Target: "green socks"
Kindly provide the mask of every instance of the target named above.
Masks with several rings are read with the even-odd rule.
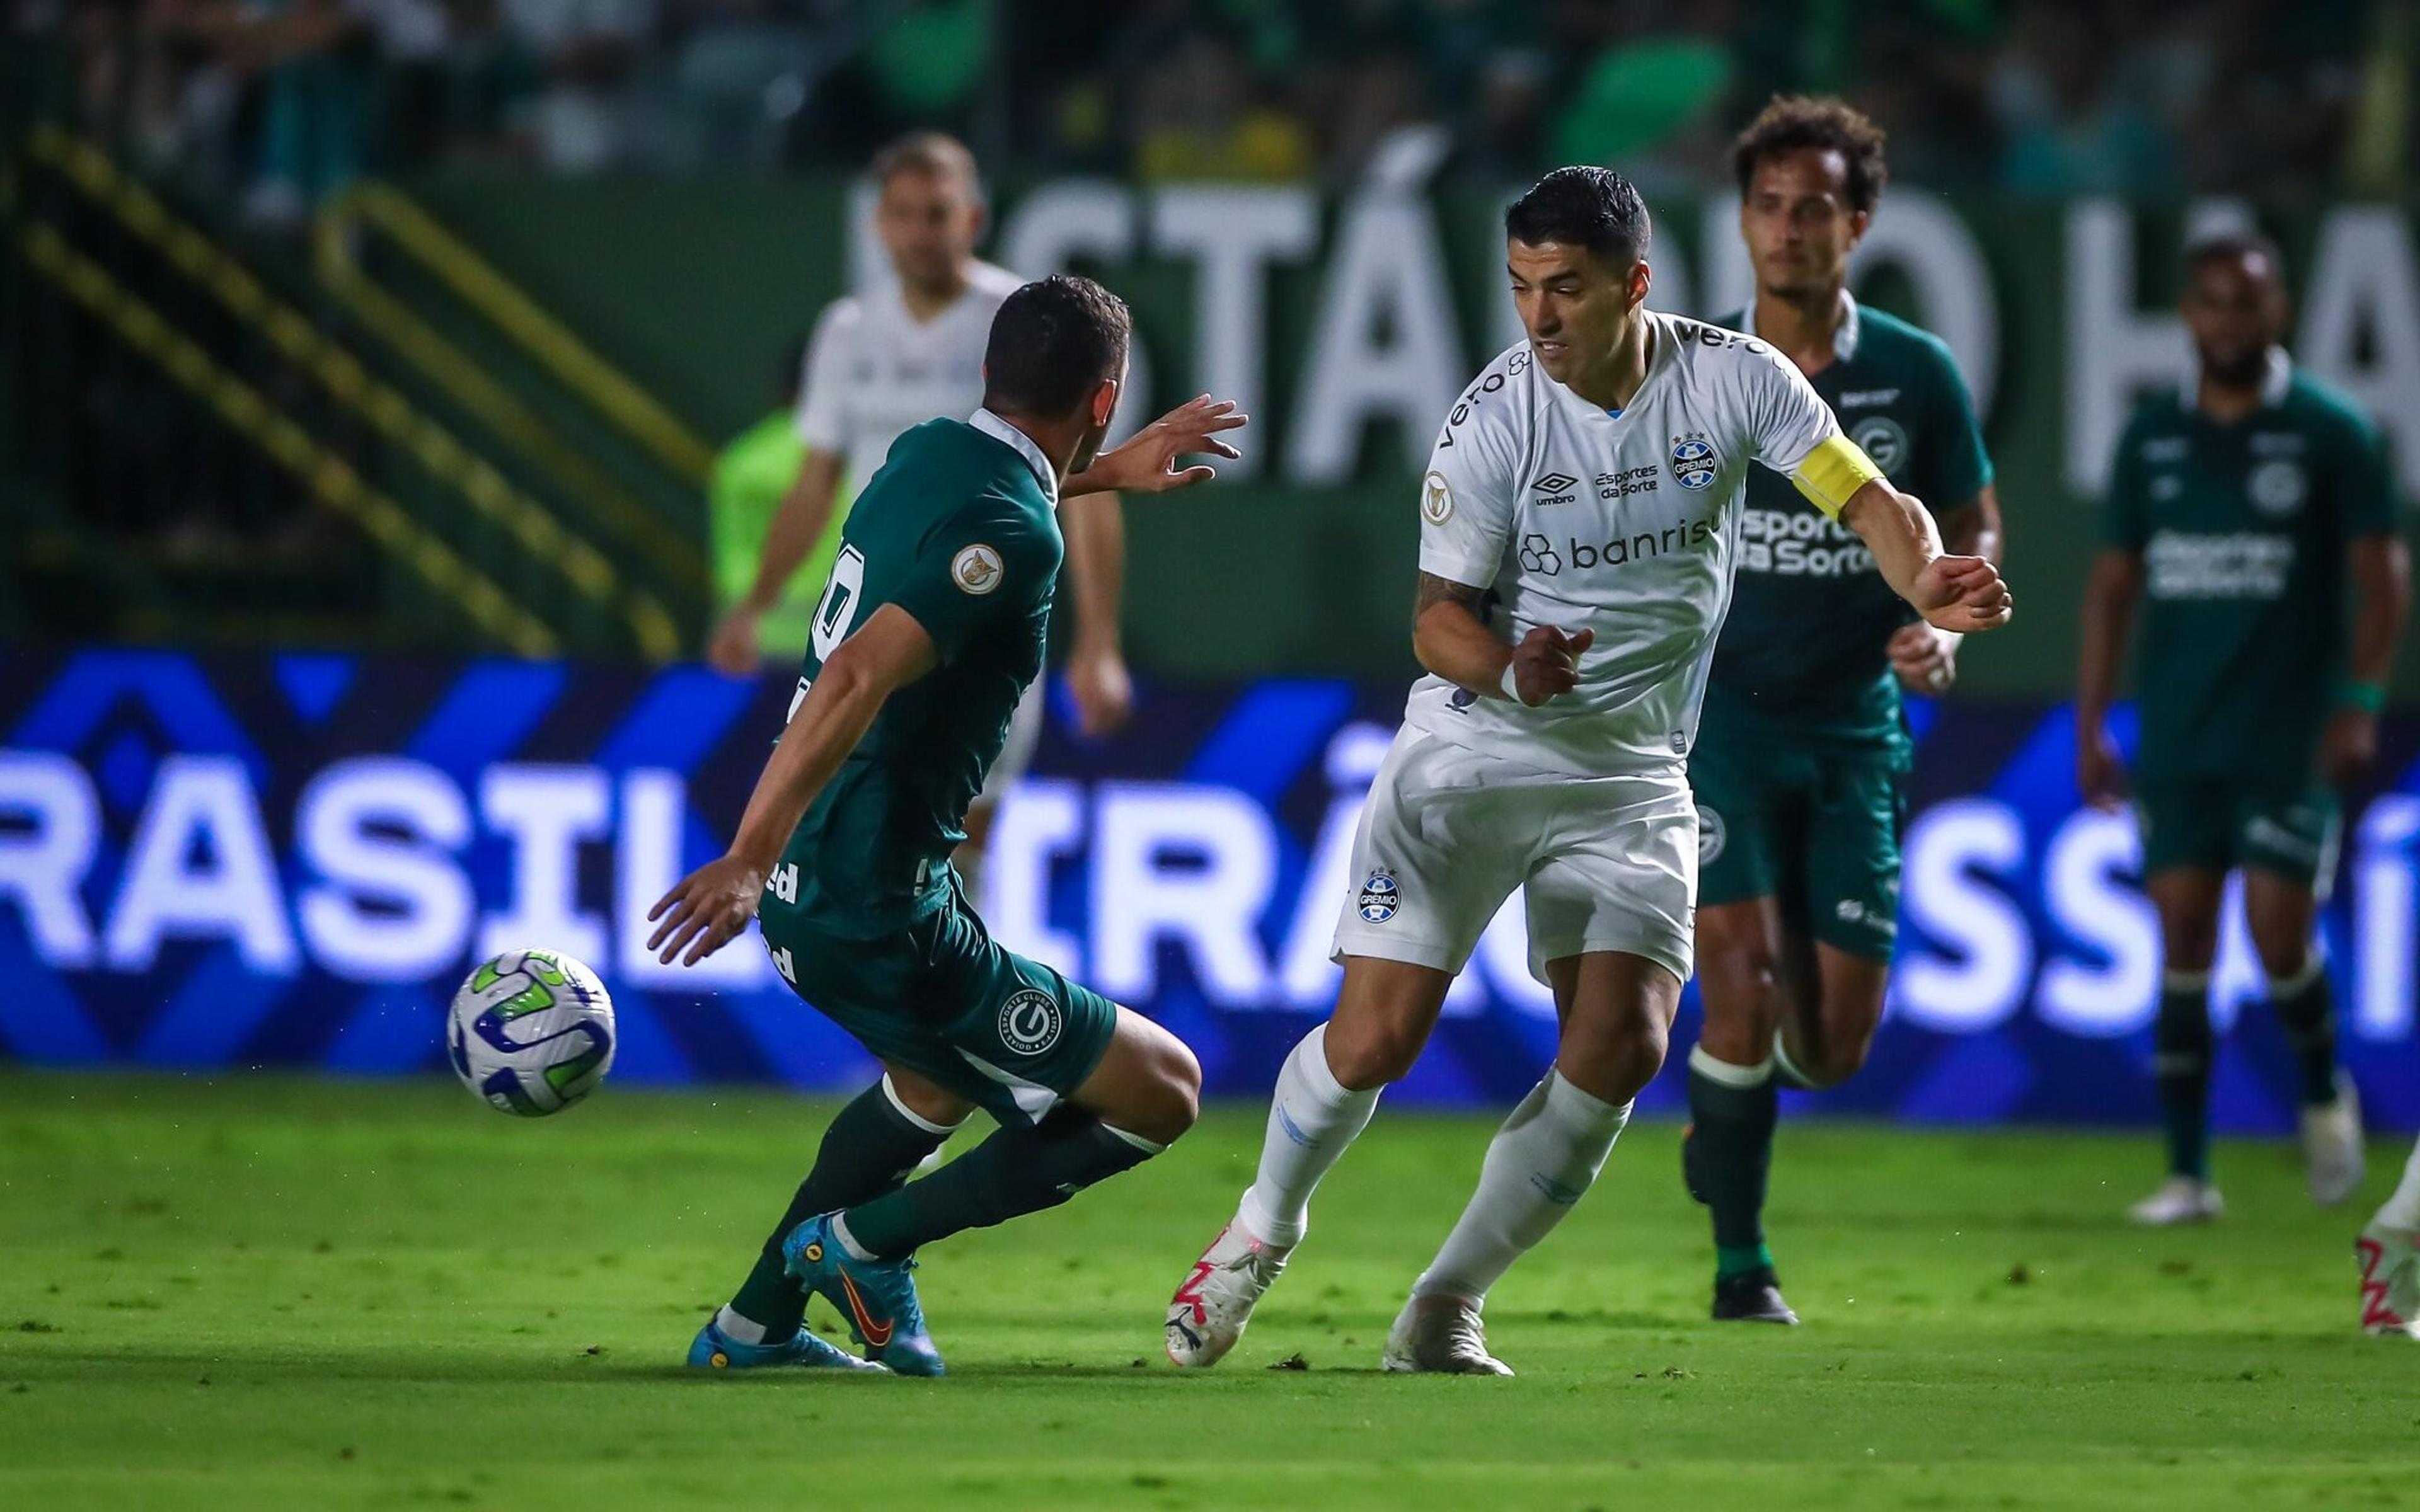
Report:
[[[1773,1266],[1761,1222],[1777,1115],[1777,1094],[1770,1062],[1757,1067],[1739,1067],[1718,1060],[1699,1046],[1689,1057],[1688,1096],[1693,1128],[1690,1165],[1693,1182],[1711,1211],[1717,1254],[1717,1276],[1722,1279]]]
[[[2162,1110],[2170,1174],[2206,1180],[2209,1174],[2208,1093],[2211,1069],[2213,1041],[2208,1009],[2208,973],[2169,972],[2164,977],[2154,1031],[2154,1075]]]
[[[886,1079],[847,1104],[827,1129],[814,1164],[727,1310],[764,1329],[764,1341],[780,1341],[796,1333],[802,1321],[807,1295],[785,1272],[781,1242],[802,1221],[898,1190],[915,1166],[948,1138],[951,1129],[918,1119],[895,1100]]]
[[[2328,1104],[2336,1099],[2337,1054],[2333,995],[2324,955],[2315,949],[2304,968],[2291,978],[2271,980],[2273,1007],[2295,1052],[2298,1063],[2301,1102],[2306,1106]]]
[[[845,1243],[874,1259],[902,1259],[922,1246],[970,1228],[987,1227],[1066,1202],[1078,1192],[1159,1153],[1162,1147],[1111,1128],[1080,1109],[1063,1104],[1032,1127],[1006,1127],[927,1178],[849,1207],[837,1223]]]

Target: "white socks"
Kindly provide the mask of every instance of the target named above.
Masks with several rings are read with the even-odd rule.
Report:
[[[1337,1081],[1326,1058],[1324,1024],[1299,1041],[1282,1066],[1275,1090],[1256,1181],[1243,1196],[1236,1216],[1249,1234],[1275,1248],[1286,1249],[1300,1242],[1307,1226],[1307,1205],[1316,1185],[1370,1121],[1379,1097],[1379,1089],[1347,1090]]]
[[[2377,1213],[2373,1223],[2379,1227],[2406,1230],[2420,1230],[2420,1144],[2415,1149],[2394,1193]]]
[[[1476,1304],[1512,1264],[1546,1236],[1594,1181],[1631,1113],[1631,1104],[1612,1105],[1580,1089],[1551,1070],[1507,1119],[1488,1148],[1476,1191],[1430,1267],[1413,1287],[1413,1297],[1450,1296]]]

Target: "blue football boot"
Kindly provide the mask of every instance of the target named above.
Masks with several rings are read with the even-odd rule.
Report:
[[[792,1337],[779,1342],[752,1345],[731,1340],[711,1318],[692,1341],[686,1362],[689,1367],[712,1370],[737,1370],[781,1366],[854,1371],[883,1371],[881,1365],[860,1359],[801,1327]]]
[[[848,1319],[855,1337],[867,1348],[868,1357],[900,1375],[936,1377],[945,1374],[945,1365],[927,1331],[912,1276],[913,1259],[861,1261],[851,1257],[830,1231],[834,1214],[827,1213],[799,1225],[783,1243],[786,1273],[812,1291],[823,1295]]]

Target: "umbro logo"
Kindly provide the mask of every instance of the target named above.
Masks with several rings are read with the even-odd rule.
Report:
[[[1573,488],[1578,480],[1574,477],[1559,472],[1551,472],[1539,478],[1534,482],[1533,486],[1538,492],[1547,494],[1560,493]]]

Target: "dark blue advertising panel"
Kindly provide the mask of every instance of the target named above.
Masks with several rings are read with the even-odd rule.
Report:
[[[790,680],[732,681],[703,670],[314,655],[200,657],[159,651],[10,652],[0,657],[0,1055],[34,1063],[212,1069],[271,1066],[375,1075],[439,1069],[443,1008],[469,965],[495,949],[542,944],[590,962],[612,987],[622,1031],[615,1078],[656,1083],[761,1079],[820,1091],[861,1086],[871,1067],[852,1042],[791,996],[752,935],[696,969],[660,966],[644,951],[645,910],[686,870],[718,852],[784,713]],[[1170,1025],[1198,1049],[1216,1095],[1264,1096],[1285,1051],[1326,1008],[1338,977],[1328,956],[1357,810],[1400,713],[1400,687],[1273,679],[1239,687],[1146,687],[1132,729],[1109,742],[1079,743],[1056,720],[1032,776],[1003,808],[984,884],[985,914],[1002,938]],[[1948,703],[1920,710],[1900,953],[1888,1019],[1864,1075],[1815,1107],[1937,1121],[2149,1119],[2149,1036],[2160,956],[2131,819],[2078,807],[2066,709]],[[2420,935],[2420,727],[2390,723],[2385,789],[2353,809],[2324,931],[2339,985],[2346,1053],[2377,1125],[2420,1124],[2413,1024]],[[1520,1095],[1552,1054],[1552,1004],[1528,972],[1518,901],[1498,918],[1450,1000],[1436,1042],[1400,1096],[1437,1103],[1503,1103]],[[2234,907],[2212,989],[2225,1045],[2213,1095],[2222,1128],[2287,1130],[2295,1116],[2288,1055]],[[1645,1105],[1676,1106],[1679,1076],[1668,1071]]]

